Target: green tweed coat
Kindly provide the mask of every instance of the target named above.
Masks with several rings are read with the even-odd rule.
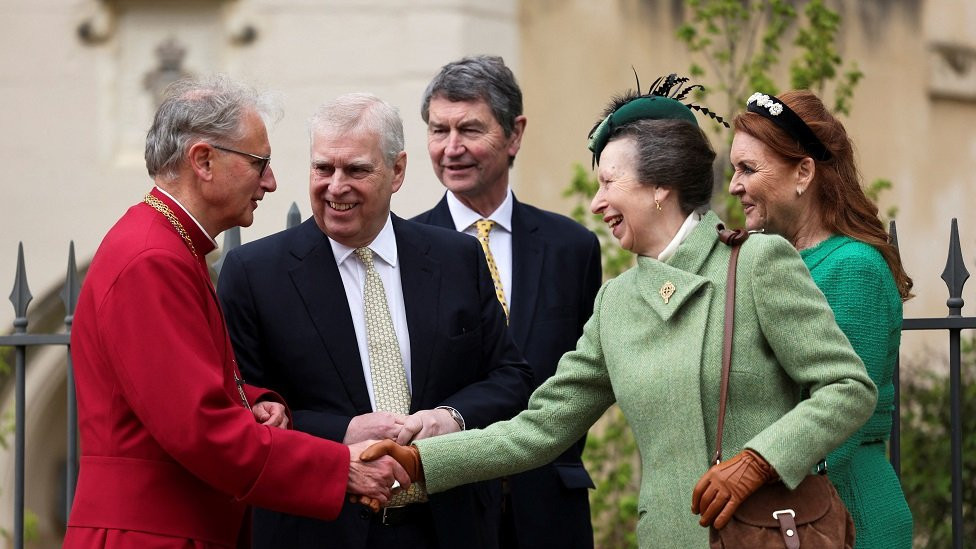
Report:
[[[721,361],[724,304],[729,248],[717,240],[715,213],[708,213],[667,263],[640,256],[635,267],[603,285],[596,299],[594,311],[575,350],[563,356],[555,374],[532,394],[528,408],[513,419],[486,428],[417,441],[430,492],[438,492],[460,484],[529,470],[551,460],[586,432],[610,405],[617,401],[633,430],[640,451],[642,467],[637,533],[641,548],[707,548],[708,534],[690,511],[692,487],[708,468],[714,448]],[[728,458],[748,446],[768,459],[788,486],[795,487],[819,460],[854,432],[872,415],[877,392],[795,249],[779,236],[753,235],[744,245],[739,258],[733,358],[723,452]],[[676,288],[666,303],[658,291],[669,282]],[[801,390],[810,390],[811,397],[801,402]]]

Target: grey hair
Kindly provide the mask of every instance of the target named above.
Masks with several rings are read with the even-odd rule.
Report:
[[[177,177],[178,169],[189,148],[196,143],[206,140],[238,140],[244,138],[245,129],[242,122],[246,113],[253,111],[258,113],[267,124],[280,118],[281,112],[271,94],[261,94],[249,86],[223,75],[214,75],[198,79],[190,78],[178,80],[166,89],[164,100],[157,110],[152,125],[147,133],[145,152],[146,167],[150,177],[160,177],[171,180]]]
[[[515,129],[515,119],[523,113],[522,93],[512,72],[504,63],[503,58],[496,56],[482,55],[467,57],[445,65],[429,84],[424,93],[422,101],[421,114],[425,124],[429,121],[429,102],[435,97],[443,97],[450,101],[467,101],[484,100],[489,106],[496,120],[502,127],[507,138]]]
[[[404,135],[403,124],[398,109],[375,95],[368,93],[357,92],[342,95],[320,106],[309,120],[310,141],[313,145],[317,134],[332,130],[341,133],[376,133],[380,139],[380,146],[384,159],[388,166],[392,166],[400,152],[404,151]]]
[[[703,131],[699,127],[684,120],[660,119],[643,119],[621,126],[610,136],[610,141],[626,138],[632,139],[636,152],[636,173],[638,181],[644,185],[656,185],[673,189],[677,192],[679,205],[684,215],[706,207],[710,202],[714,187],[713,161],[716,155]]]

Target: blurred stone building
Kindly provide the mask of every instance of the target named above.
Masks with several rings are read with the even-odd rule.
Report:
[[[405,121],[408,161],[405,185],[393,200],[395,212],[408,217],[430,207],[443,193],[429,166],[419,106],[424,86],[443,64],[467,54],[490,53],[503,56],[521,82],[529,122],[514,174],[514,189],[520,199],[568,214],[573,204],[562,196],[577,164],[590,166],[585,136],[608,97],[633,86],[633,66],[645,86],[661,73],[686,73],[692,59],[674,31],[689,15],[678,0],[0,0],[0,176],[0,293],[12,287],[18,241],[24,244],[29,280],[37,305],[30,311],[31,326],[56,326],[64,315],[56,297],[63,282],[69,240],[74,241],[80,266],[87,264],[105,232],[130,204],[138,202],[151,185],[142,161],[144,139],[160,90],[179,76],[221,71],[279,93],[285,116],[270,133],[278,191],[263,201],[253,226],[242,231],[244,242],[281,230],[292,201],[307,215],[308,117],[319,103],[345,92],[370,90],[399,107]],[[827,0],[844,18],[837,49],[866,73],[854,96],[852,115],[844,121],[854,138],[864,179],[889,178],[895,186],[882,196],[882,207],[898,206],[899,238],[906,267],[916,281],[917,298],[905,305],[906,316],[944,316],[946,293],[942,280],[950,218],[959,217],[963,249],[970,263],[976,258],[976,221],[966,214],[976,209],[976,3],[969,0]],[[34,352],[28,369],[27,506],[38,516],[38,547],[58,547],[64,526],[62,469],[65,456],[65,367],[62,349]],[[11,530],[13,477],[12,455],[0,451],[0,527]],[[0,417],[7,423],[12,393],[9,382],[0,386]],[[912,334],[904,337],[904,354],[927,349],[926,339]],[[14,311],[0,304],[0,331],[9,332]],[[730,114],[741,107],[707,102],[716,112]],[[727,135],[711,136],[719,151]],[[777,84],[789,84],[783,68]]]

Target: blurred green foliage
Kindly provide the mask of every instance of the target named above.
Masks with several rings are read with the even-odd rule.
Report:
[[[25,543],[29,543],[39,538],[39,523],[38,516],[32,510],[24,508],[24,516],[23,535]],[[0,449],[5,451],[9,450],[9,445],[7,441],[7,436],[15,433],[15,421],[14,414],[12,409],[8,409],[3,415],[2,420],[0,420]],[[12,541],[12,533],[3,528],[0,528],[0,538]]]
[[[11,354],[12,348],[8,348],[0,347],[0,383],[12,374],[12,369],[8,362],[10,354]]]
[[[915,522],[915,549],[947,549],[952,546],[951,509],[951,461],[949,385],[946,374],[932,371],[928,363],[904,368],[901,377],[901,431],[902,485]],[[961,371],[961,403],[963,472],[963,540],[976,541],[976,491],[974,483],[976,479],[976,335],[963,341]]]
[[[876,179],[865,188],[865,194],[873,203],[878,204],[881,193],[891,189],[893,185],[890,180],[884,179]],[[879,212],[882,222],[886,226],[895,218],[898,212],[898,207],[893,205],[884,210]]]
[[[640,463],[635,440],[625,417],[617,405],[613,405],[591,430],[588,436],[584,453],[584,460],[588,470],[595,480],[596,488],[590,495],[591,512],[594,528],[595,544],[596,548],[637,548],[636,526],[640,475]]]

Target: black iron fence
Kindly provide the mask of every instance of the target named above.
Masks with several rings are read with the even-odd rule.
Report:
[[[12,335],[0,336],[0,347],[13,347],[15,397],[14,498],[13,548],[24,548],[25,411],[27,350],[39,346],[65,346],[67,366],[67,428],[66,502],[65,517],[69,516],[77,477],[78,449],[76,408],[70,350],[70,333],[80,286],[80,278],[75,261],[73,242],[69,247],[66,282],[60,295],[65,307],[64,333],[28,333],[27,307],[33,298],[28,287],[23,248],[19,246],[14,286],[10,297],[15,313]],[[962,407],[961,350],[961,331],[976,329],[976,317],[963,317],[961,311],[964,304],[962,291],[969,274],[964,264],[958,233],[957,220],[951,222],[949,250],[945,269],[941,276],[949,290],[947,317],[904,319],[903,330],[947,330],[949,340],[949,361],[952,500],[952,549],[963,549]],[[890,445],[891,462],[896,472],[901,474],[899,366],[894,371],[895,404]],[[223,248],[225,252],[241,244],[239,228],[225,232]],[[301,219],[297,205],[293,204],[287,215],[286,227],[297,225]],[[892,221],[891,234],[897,246],[896,226]],[[213,266],[218,273],[223,262],[223,256]]]
[[[962,409],[962,380],[961,331],[976,329],[976,316],[962,316],[963,299],[962,290],[969,276],[962,253],[959,238],[957,221],[954,217],[951,222],[949,248],[945,267],[941,277],[946,284],[949,292],[947,303],[948,315],[944,317],[904,319],[902,330],[946,330],[948,334],[949,349],[950,425],[950,455],[952,514],[952,549],[963,549],[963,461],[962,450],[963,446]],[[901,476],[900,382],[900,363],[894,370],[895,400],[890,447],[891,462],[896,472]],[[897,232],[893,221],[890,230],[894,242],[897,247]]]
[[[43,346],[64,346],[67,363],[67,413],[68,436],[67,445],[68,453],[66,477],[66,517],[73,499],[78,460],[77,423],[75,397],[69,340],[74,311],[79,292],[80,282],[75,261],[73,241],[69,247],[66,281],[61,296],[65,306],[65,333],[54,333],[32,334],[28,332],[27,308],[33,297],[28,286],[24,258],[23,245],[19,244],[14,286],[10,297],[15,313],[12,335],[0,337],[0,347],[13,347],[14,363],[15,438],[14,445],[14,504],[13,545],[15,549],[22,549],[24,544],[25,444],[26,362],[28,348]]]

